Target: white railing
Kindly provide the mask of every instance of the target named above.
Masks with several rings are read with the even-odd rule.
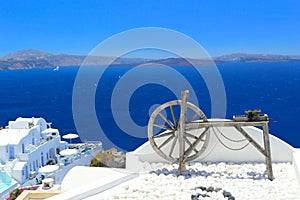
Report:
[[[18,158],[19,158],[20,161],[28,161],[29,159],[29,157],[30,153],[25,153],[27,154],[19,154]]]

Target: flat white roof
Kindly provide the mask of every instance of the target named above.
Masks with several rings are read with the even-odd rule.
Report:
[[[10,144],[16,145],[19,144],[22,139],[27,136],[30,130],[28,129],[4,129],[0,131],[0,146],[4,146]]]
[[[23,121],[31,123],[29,122],[31,122],[35,124],[40,120],[43,119],[39,117],[37,118],[33,117],[31,118],[27,118],[19,117],[14,121]]]
[[[130,172],[124,169],[97,167],[90,167],[76,166],[71,169],[67,174],[63,180],[61,187],[62,191],[66,191],[61,194],[48,198],[50,200],[64,200],[83,199],[102,192],[108,189],[116,186],[131,179],[135,178],[139,175],[136,173]]]
[[[59,133],[58,129],[50,128],[48,128],[42,131],[43,134],[55,133]]]
[[[14,167],[13,169],[16,170],[21,171],[19,170],[23,170],[24,166],[28,163],[26,162],[17,162]]]

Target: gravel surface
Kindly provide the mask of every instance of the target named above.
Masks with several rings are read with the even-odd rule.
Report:
[[[100,199],[177,199],[194,199],[192,200],[201,199],[239,199],[243,200],[250,199],[270,199],[274,200],[279,199],[286,199],[295,200],[300,199],[300,189],[295,174],[293,166],[289,163],[279,163],[273,164],[273,170],[275,178],[273,181],[268,180],[265,164],[251,163],[236,164],[232,163],[195,163],[186,167],[182,176],[178,176],[178,165],[168,165],[160,163],[148,164],[150,163],[143,163],[152,169],[151,173],[143,173],[132,182],[123,185],[111,195]]]

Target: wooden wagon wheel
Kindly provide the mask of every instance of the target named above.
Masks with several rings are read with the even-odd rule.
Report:
[[[158,107],[154,111],[151,115],[148,124],[148,137],[151,145],[154,150],[161,156],[167,160],[172,162],[179,161],[181,156],[179,152],[180,146],[178,136],[180,129],[179,121],[180,117],[175,111],[181,108],[182,104],[182,100],[175,100],[163,104]],[[209,132],[203,128],[199,129],[191,130],[185,129],[183,134],[184,148],[184,154],[186,154],[186,161],[192,160],[196,158],[202,154],[206,148],[208,144],[209,140]],[[207,121],[205,114],[196,106],[192,103],[186,102],[186,116],[185,123],[190,123],[196,121]],[[160,130],[164,131],[155,135],[154,129]]]

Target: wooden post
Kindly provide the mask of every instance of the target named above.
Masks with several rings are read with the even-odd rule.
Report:
[[[182,171],[184,166],[184,162],[185,142],[184,137],[186,121],[186,117],[187,105],[189,91],[188,90],[184,90],[181,95],[182,97],[180,114],[179,127],[178,137],[179,145],[179,175],[182,175]]]
[[[273,180],[274,179],[272,167],[271,154],[270,149],[269,132],[269,123],[265,123],[263,126],[263,131],[264,145],[266,156],[265,155],[266,167],[268,172],[268,176],[269,180]]]

